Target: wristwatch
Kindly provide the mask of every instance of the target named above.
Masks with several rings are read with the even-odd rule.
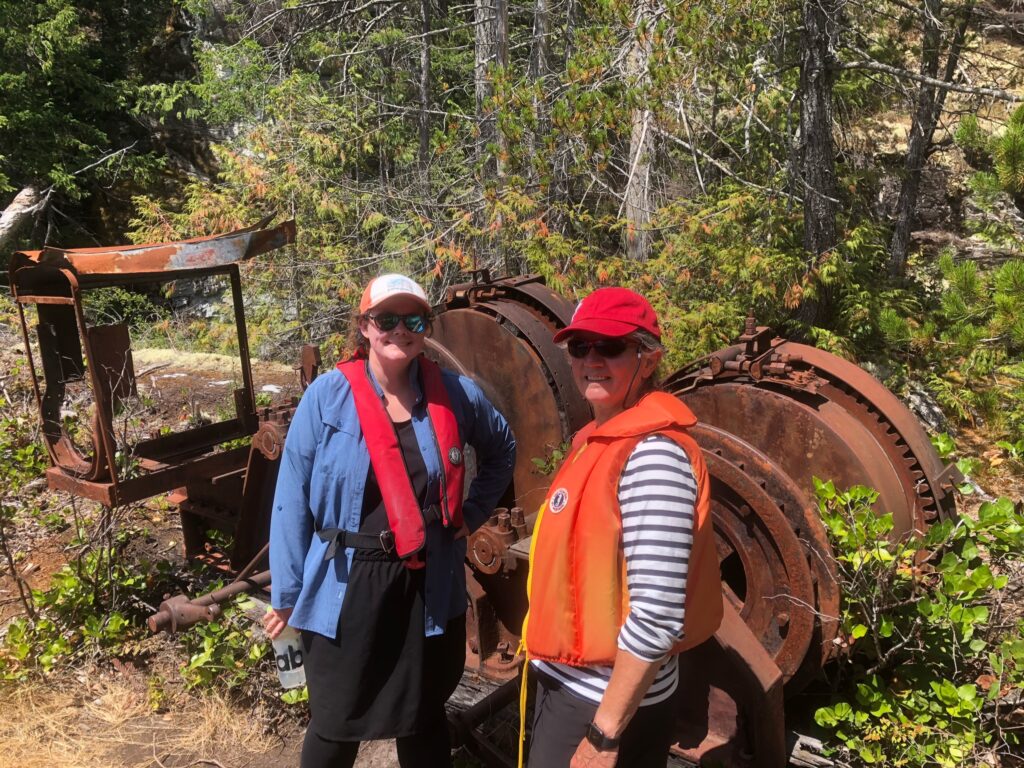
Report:
[[[593,721],[588,724],[586,732],[586,739],[597,751],[606,751],[614,749],[618,747],[621,739],[609,737]]]

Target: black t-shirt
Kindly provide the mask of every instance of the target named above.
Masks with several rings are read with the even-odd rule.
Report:
[[[422,508],[427,484],[427,470],[420,452],[412,420],[396,422],[394,426],[404,460],[405,467],[396,467],[394,471],[404,471],[410,479],[415,497],[420,500]],[[360,533],[377,533],[389,529],[389,524],[379,485],[371,462],[367,476],[361,513]]]

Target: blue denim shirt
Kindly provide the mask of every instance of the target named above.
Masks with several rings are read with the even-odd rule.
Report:
[[[335,527],[358,532],[365,484],[370,460],[349,385],[343,374],[335,368],[319,376],[304,393],[289,428],[281,460],[271,520],[270,547],[273,608],[294,608],[288,624],[334,639],[352,565],[353,549],[349,547],[330,560],[323,560],[328,544],[317,537],[315,531]],[[515,461],[515,442],[507,422],[471,379],[444,370],[442,378],[455,413],[462,441],[475,449],[476,472],[463,505],[463,517],[471,532],[484,523],[511,480]],[[425,553],[425,635],[442,635],[447,621],[466,612],[464,560],[467,540],[454,541],[454,530],[436,521],[427,526]],[[413,428],[428,472],[427,504],[440,499],[440,464],[419,382],[417,361],[410,367],[410,376],[418,396],[412,412]],[[370,372],[372,385],[382,391]]]

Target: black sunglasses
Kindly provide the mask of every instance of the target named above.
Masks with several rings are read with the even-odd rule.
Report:
[[[609,338],[605,339],[591,340],[572,339],[567,342],[567,350],[570,356],[577,359],[583,359],[593,350],[601,357],[609,359],[618,357],[623,354],[630,345],[630,342],[622,338]]]
[[[421,313],[406,314],[402,315],[390,312],[386,312],[375,315],[365,315],[375,326],[380,331],[387,332],[396,328],[401,321],[405,327],[409,332],[416,334],[423,334],[427,327],[427,317]]]

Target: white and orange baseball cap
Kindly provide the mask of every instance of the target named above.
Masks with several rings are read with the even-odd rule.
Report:
[[[431,311],[431,306],[422,288],[410,278],[404,275],[391,273],[380,276],[370,281],[363,292],[359,307],[359,313],[364,314],[376,307],[384,301],[397,296],[406,296],[415,300],[422,305],[427,314]]]

